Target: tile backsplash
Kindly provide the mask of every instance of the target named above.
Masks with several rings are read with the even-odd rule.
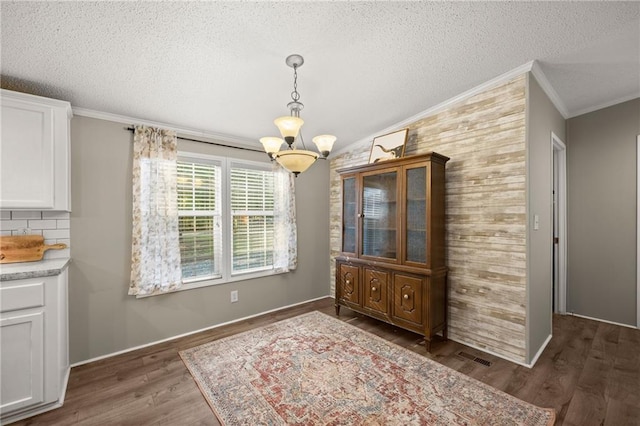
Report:
[[[43,259],[49,259],[70,257],[70,212],[48,211],[0,211],[0,235],[5,236],[32,235],[42,235],[45,239],[45,244],[50,244],[63,243],[67,245],[67,249],[57,250],[47,250],[44,255]]]

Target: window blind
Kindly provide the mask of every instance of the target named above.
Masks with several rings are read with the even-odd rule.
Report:
[[[182,161],[178,161],[178,196],[180,247],[182,263],[182,274],[183,280],[205,277],[217,278],[221,276],[222,234],[221,229],[221,168],[216,165]]]
[[[230,194],[232,218],[232,273],[237,273],[273,268],[274,226],[274,179],[273,172],[267,171],[235,167],[231,169],[230,178],[231,190]]]

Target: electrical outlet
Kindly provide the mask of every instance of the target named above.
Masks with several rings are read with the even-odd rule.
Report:
[[[20,228],[16,230],[16,235],[20,236],[27,235],[31,234],[31,229],[27,228]]]
[[[238,290],[232,290],[230,296],[231,303],[239,302],[238,301]]]

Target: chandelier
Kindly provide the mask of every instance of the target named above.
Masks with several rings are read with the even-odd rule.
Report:
[[[307,150],[300,130],[304,122],[300,117],[300,111],[305,107],[300,101],[300,95],[297,90],[297,70],[305,62],[301,55],[293,54],[286,58],[286,64],[294,69],[294,89],[291,95],[292,101],[287,104],[290,114],[289,116],[283,116],[275,119],[274,123],[280,131],[282,138],[276,137],[262,137],[260,141],[269,157],[277,162],[288,171],[296,176],[305,171],[319,158],[326,159],[330,152],[336,139],[334,135],[319,135],[312,139],[320,153]],[[303,149],[296,149],[296,143],[299,138]],[[287,145],[286,149],[280,150],[284,141]]]

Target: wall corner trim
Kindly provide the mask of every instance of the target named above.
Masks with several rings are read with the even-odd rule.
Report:
[[[543,72],[540,66],[538,61],[535,60],[531,62],[532,66],[530,71],[534,76],[542,89],[565,120],[570,117],[569,113],[566,107],[562,101],[561,101],[560,97],[549,81],[546,76]]]

